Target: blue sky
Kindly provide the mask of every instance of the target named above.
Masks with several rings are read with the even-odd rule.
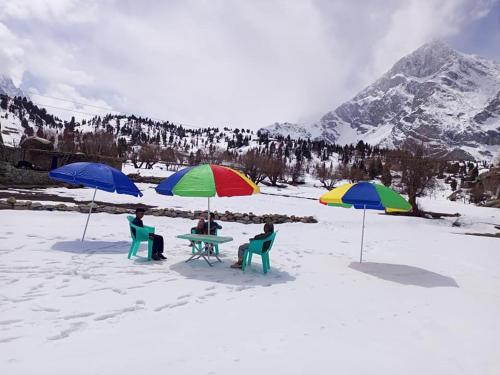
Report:
[[[442,39],[458,50],[500,60],[500,4],[498,0],[255,0],[251,1],[207,0],[134,1],[116,0],[0,0],[0,72],[10,76],[27,91],[36,102],[69,110],[49,109],[62,117],[83,115],[70,112],[102,113],[108,108],[186,124],[259,128],[277,121],[311,122],[350,98],[385,72],[400,58],[433,39]]]
[[[480,55],[486,58],[493,59],[500,63],[500,2],[496,2],[486,16],[471,22],[465,25],[458,34],[448,39],[449,44],[454,48],[460,51]]]

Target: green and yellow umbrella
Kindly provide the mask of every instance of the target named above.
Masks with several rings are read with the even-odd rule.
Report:
[[[329,192],[324,194],[320,197],[320,203],[325,205],[348,208],[353,207],[356,209],[363,209],[363,219],[360,258],[360,262],[362,262],[362,254],[364,235],[365,215],[366,209],[384,210],[387,212],[406,212],[411,210],[412,206],[399,194],[393,190],[383,185],[366,182],[359,182],[354,184],[345,184],[333,189]]]

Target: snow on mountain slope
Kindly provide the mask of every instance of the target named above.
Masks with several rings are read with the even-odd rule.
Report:
[[[500,152],[500,64],[474,55],[468,55],[455,51],[443,42],[436,41],[425,45],[400,60],[386,73],[374,83],[363,90],[352,99],[325,115],[317,122],[308,126],[293,124],[274,124],[261,130],[270,131],[275,134],[305,136],[310,135],[312,139],[322,139],[332,143],[345,144],[355,143],[362,140],[370,144],[384,146],[392,148],[423,143],[438,155],[454,155],[459,158],[467,158],[490,159]]]
[[[56,138],[58,133],[62,133],[64,122],[57,118],[47,113],[46,110],[38,107],[25,98],[15,98],[1,94],[0,103],[0,121],[1,141],[8,146],[15,146],[19,144],[23,136],[39,135],[48,138]]]
[[[286,122],[280,123],[276,122],[271,125],[260,129],[261,132],[265,132],[272,136],[281,135],[285,137],[289,136],[293,139],[298,139],[300,138],[305,139],[310,138],[314,138],[318,135],[314,128],[309,128],[302,124],[298,124]]]
[[[1,138],[4,144],[11,146],[15,146],[19,144],[21,138],[24,133],[24,130],[21,124],[21,120],[19,118],[12,115],[2,108],[0,108],[0,122]]]
[[[342,144],[355,142],[361,139],[371,144],[378,144],[389,147],[399,147],[406,144],[417,144],[424,143],[438,154],[461,153],[464,158],[470,154],[478,159],[491,157],[500,150],[500,64],[472,55],[463,54],[452,49],[444,43],[438,41],[425,45],[400,60],[385,74],[373,84],[363,90],[351,100],[323,116],[315,126],[323,130],[322,136],[327,140]]]

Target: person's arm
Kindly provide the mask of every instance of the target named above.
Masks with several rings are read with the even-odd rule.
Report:
[[[252,240],[261,240],[266,238],[272,233],[262,233],[260,234],[259,234],[252,238]]]

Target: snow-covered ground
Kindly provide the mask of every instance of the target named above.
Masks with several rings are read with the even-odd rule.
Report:
[[[271,272],[263,276],[259,258],[245,273],[228,267],[236,258],[237,246],[261,230],[261,226],[224,223],[222,233],[233,237],[235,241],[221,246],[222,262],[211,268],[203,261],[185,262],[191,252],[186,242],[174,236],[187,232],[194,222],[189,220],[146,216],[145,221],[165,237],[168,261],[148,263],[142,257],[128,261],[129,233],[125,215],[93,214],[84,244],[79,242],[86,215],[68,212],[0,211],[0,374],[315,374],[500,374],[500,247],[498,238],[467,236],[465,232],[494,232],[493,224],[500,224],[499,210],[445,201],[439,196],[422,200],[425,209],[462,214],[462,227],[451,227],[454,219],[434,220],[390,216],[367,210],[364,263],[358,264],[362,211],[329,207],[312,200],[263,194],[250,197],[213,199],[211,206],[220,211],[314,215],[319,224],[284,224],[276,227],[279,231],[271,256]],[[206,208],[206,200],[155,195],[152,185],[139,184],[145,195],[142,199],[99,192],[98,201],[141,202],[162,207]],[[278,190],[264,187],[262,192],[316,198],[324,191],[311,185]],[[53,188],[46,191],[88,200],[91,190]]]

